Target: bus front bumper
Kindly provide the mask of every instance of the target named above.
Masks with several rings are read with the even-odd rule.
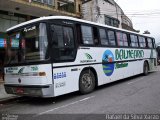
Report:
[[[6,84],[4,85],[6,93],[11,94],[19,95],[21,96],[25,96],[40,97],[54,97],[54,85],[16,85],[10,84]]]

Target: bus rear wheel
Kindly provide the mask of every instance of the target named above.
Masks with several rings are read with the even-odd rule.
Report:
[[[79,83],[79,90],[81,94],[86,94],[92,92],[95,88],[95,77],[92,71],[90,70],[85,70],[81,72]]]
[[[149,71],[149,67],[147,62],[145,60],[143,68],[143,75],[147,76]]]

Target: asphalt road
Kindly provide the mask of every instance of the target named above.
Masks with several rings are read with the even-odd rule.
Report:
[[[83,115],[90,114],[90,115],[99,114],[142,114],[140,113],[147,114],[160,114],[160,71],[155,72],[151,73],[147,76],[145,76],[139,75],[134,77],[121,80],[120,81],[105,85],[99,87],[92,93],[85,95],[81,95],[77,92],[65,95],[55,98],[44,99],[40,98],[33,98],[23,97],[16,101],[10,103],[2,104],[0,106],[0,113],[2,113],[2,117],[7,113],[14,115],[21,114],[26,114],[23,116],[27,117],[26,113],[27,114],[31,114],[27,116],[33,118],[31,119],[40,118],[45,118],[45,120],[49,120],[48,114],[73,114],[69,116],[71,116],[74,114],[78,116],[79,120]],[[67,116],[63,115],[64,118],[67,118]],[[93,119],[93,116],[90,117]],[[57,116],[58,118],[61,116]],[[43,116],[48,115],[45,117]]]

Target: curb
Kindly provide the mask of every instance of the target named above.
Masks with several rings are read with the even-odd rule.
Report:
[[[13,97],[9,97],[0,99],[0,104],[4,104],[18,100],[18,99],[22,97],[18,96],[11,96]]]

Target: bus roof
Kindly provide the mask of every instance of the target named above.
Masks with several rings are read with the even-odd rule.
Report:
[[[102,24],[89,21],[75,18],[66,16],[49,16],[45,17],[42,17],[27,21],[28,22],[23,22],[23,23],[16,25],[8,29],[7,28],[7,32],[11,31],[12,30],[23,26],[31,23],[38,22],[43,20],[58,19],[67,20],[71,20],[79,22],[86,23],[99,26],[105,27],[113,29],[122,31],[127,32],[129,32],[135,34],[144,36],[149,37],[150,37],[150,35],[146,35],[131,31],[123,29],[110,26]]]

